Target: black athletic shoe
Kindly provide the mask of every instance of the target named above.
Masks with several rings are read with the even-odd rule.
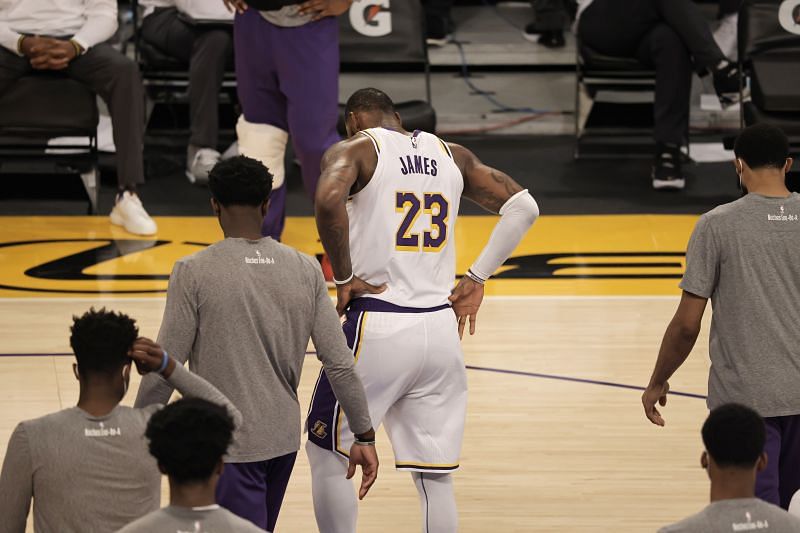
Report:
[[[685,177],[683,174],[681,161],[682,155],[678,147],[665,145],[659,145],[653,166],[651,175],[653,188],[657,190],[683,190],[685,186]]]
[[[547,30],[542,30],[538,28],[534,22],[527,24],[523,31],[523,37],[527,40],[531,42],[538,42],[539,37]]]
[[[453,25],[446,19],[439,17],[428,16],[426,20],[427,24],[427,28],[426,41],[429,46],[440,47],[444,46],[453,40]]]
[[[565,46],[564,32],[560,30],[541,30],[537,28],[535,23],[529,23],[523,31],[523,37],[530,42],[535,42],[549,48],[560,48]]]
[[[740,99],[740,71],[738,65],[728,62],[722,67],[712,71],[714,87],[721,104],[724,107],[737,103]]]

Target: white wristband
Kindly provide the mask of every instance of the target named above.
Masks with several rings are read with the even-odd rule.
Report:
[[[334,278],[333,280],[335,285],[338,286],[346,285],[352,281],[354,277],[354,273],[350,273],[352,274],[345,280],[341,281],[337,280]]]

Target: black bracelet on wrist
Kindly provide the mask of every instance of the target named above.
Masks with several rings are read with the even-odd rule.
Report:
[[[469,268],[465,274],[465,275],[473,281],[477,283],[482,285],[485,284],[486,280],[478,276],[470,269]]]

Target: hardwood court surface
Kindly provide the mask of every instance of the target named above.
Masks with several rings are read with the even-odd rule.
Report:
[[[702,447],[698,430],[707,412],[702,398],[672,395],[664,412],[668,426],[659,429],[644,419],[636,387],[646,384],[663,331],[677,304],[677,278],[694,217],[543,217],[514,256],[538,258],[526,267],[529,276],[491,282],[474,337],[463,340],[471,396],[460,470],[455,475],[461,532],[651,531],[701,509],[707,503],[707,479],[698,462]],[[8,290],[0,298],[0,338],[4,339],[0,367],[0,453],[17,422],[75,404],[78,386],[71,373],[72,358],[68,354],[68,327],[71,315],[102,304],[137,317],[143,335],[156,337],[165,301],[159,292],[106,294]],[[0,285],[90,291],[92,284],[135,291],[148,283],[164,285],[164,280],[60,280],[51,267],[51,278],[36,278],[24,273],[90,246],[85,242],[40,244],[44,240],[92,238],[137,240],[129,236],[112,236],[102,224],[87,233],[76,216],[67,228],[63,220],[3,219],[0,232]],[[418,532],[420,520],[417,496],[408,474],[394,471],[389,443],[381,430],[378,441],[382,464],[378,482],[361,506],[359,532]],[[185,235],[179,243],[116,256],[84,268],[87,273],[168,273],[170,257],[192,247],[186,241],[214,242],[213,219],[183,221]],[[307,461],[301,449],[279,522],[278,532],[315,531]],[[707,359],[707,322],[695,351],[671,383],[673,390],[701,395],[706,391]],[[459,229],[459,270],[483,245],[492,225],[468,219]],[[293,220],[286,241],[314,253],[314,236],[306,233],[308,221]],[[300,390],[300,405],[307,406],[319,365],[312,355],[307,358]],[[174,242],[181,232],[167,224],[157,240]],[[541,274],[542,266],[565,264],[547,277]],[[138,381],[135,377],[125,402],[132,402]],[[5,242],[38,243],[2,247]],[[568,277],[577,268],[583,277]],[[559,255],[541,261],[539,255]]]

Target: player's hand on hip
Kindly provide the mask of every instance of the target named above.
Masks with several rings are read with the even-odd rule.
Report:
[[[655,405],[665,406],[667,402],[667,397],[669,390],[669,383],[665,382],[662,384],[650,384],[645,390],[642,396],[642,402],[646,417],[654,424],[660,426],[665,426],[665,421]]]
[[[340,15],[347,11],[352,3],[352,0],[308,0],[299,5],[299,13],[303,15],[312,15],[312,22],[327,17],[335,17]]]
[[[145,337],[140,337],[135,340],[133,345],[127,355],[133,360],[136,365],[138,372],[142,375],[159,370],[163,364],[165,352],[161,346],[155,342]]]
[[[346,478],[351,479],[355,474],[357,465],[361,465],[362,475],[361,485],[359,489],[359,499],[363,499],[377,479],[379,464],[377,453],[374,445],[366,445],[355,443],[351,446],[350,453],[348,470]]]
[[[457,285],[453,290],[449,299],[456,316],[458,323],[458,327],[459,337],[463,339],[463,335],[467,320],[469,320],[469,329],[470,335],[474,335],[476,328],[477,314],[484,296],[484,286],[474,281],[467,276],[463,276]]]
[[[247,3],[243,0],[223,0],[224,5],[229,11],[233,13],[235,12],[240,14],[244,13],[244,11],[248,9]]]
[[[337,303],[336,308],[339,315],[342,316],[345,312],[350,302],[354,299],[367,294],[379,294],[385,291],[387,287],[386,284],[380,286],[372,285],[361,279],[354,276],[351,281],[343,285],[337,285]]]

